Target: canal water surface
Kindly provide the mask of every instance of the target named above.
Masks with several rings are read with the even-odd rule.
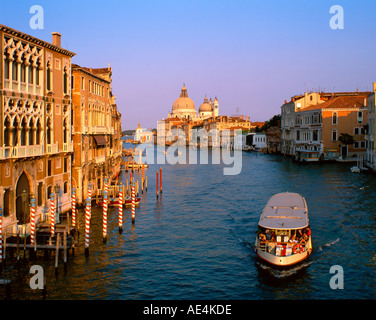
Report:
[[[141,205],[136,210],[136,224],[132,226],[129,208],[125,209],[123,233],[119,236],[117,209],[110,209],[109,216],[107,245],[102,242],[102,209],[93,205],[92,214],[89,257],[85,258],[83,241],[84,209],[79,209],[81,230],[78,247],[69,259],[65,273],[61,259],[56,277],[53,256],[46,260],[41,254],[36,261],[22,260],[7,273],[12,280],[11,295],[12,299],[42,299],[42,291],[29,289],[30,267],[35,264],[41,265],[44,269],[46,279],[47,299],[102,299],[152,300],[251,299],[376,299],[376,212],[376,177],[370,174],[355,174],[350,172],[351,164],[334,163],[301,165],[281,156],[252,153],[243,153],[242,174],[234,176],[223,176],[223,165],[163,165],[163,195],[156,201],[156,171],[161,165],[151,165],[146,171],[148,178],[148,192],[143,194]],[[253,249],[256,229],[261,211],[270,197],[278,192],[299,192],[305,197],[309,208],[314,250],[312,255],[300,265],[287,270],[275,270],[257,260]],[[330,287],[331,274],[329,269],[335,265],[342,266],[344,274],[344,288],[335,290]],[[128,174],[123,173],[120,178],[125,182]],[[136,178],[140,179],[140,174],[136,172]]]

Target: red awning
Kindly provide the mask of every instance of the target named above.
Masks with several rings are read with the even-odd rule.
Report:
[[[106,146],[107,142],[105,136],[103,135],[97,135],[95,136],[94,137],[94,138],[96,142],[97,146]]]

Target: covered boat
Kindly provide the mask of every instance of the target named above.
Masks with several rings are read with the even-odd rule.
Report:
[[[305,200],[300,194],[287,192],[277,194],[271,197],[267,203],[260,217],[255,245],[255,250],[259,258],[275,266],[290,266],[298,263],[304,260],[311,254],[312,250],[311,231],[309,227],[308,208]]]

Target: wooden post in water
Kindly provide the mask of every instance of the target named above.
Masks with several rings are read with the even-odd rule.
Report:
[[[119,190],[119,196],[118,200],[119,204],[119,234],[121,234],[123,230],[122,231],[123,221],[123,187],[122,189],[123,184],[121,182]]]
[[[107,193],[106,189],[103,194],[103,243],[106,243],[107,241],[107,212],[108,206]]]
[[[72,227],[75,228],[76,226],[76,190],[73,186],[72,191]]]
[[[67,233],[68,232],[64,231],[63,238],[64,254],[64,258],[63,256],[64,262],[64,270],[66,273],[67,267]]]
[[[89,242],[90,228],[90,224],[91,206],[91,199],[88,197],[86,201],[85,221],[85,254],[87,258],[89,254]]]
[[[145,190],[147,193],[147,175],[145,178]]]
[[[162,194],[162,169],[160,166],[160,194]]]
[[[156,176],[156,194],[158,200],[159,197],[159,173],[157,169]]]
[[[55,274],[57,277],[58,269],[58,263],[59,249],[60,235],[58,232],[56,242],[56,246],[55,263]]]
[[[17,260],[18,262],[20,258],[19,251],[19,239],[20,241],[19,234],[19,229],[17,225],[17,237],[16,244],[17,242],[16,251],[17,256]]]

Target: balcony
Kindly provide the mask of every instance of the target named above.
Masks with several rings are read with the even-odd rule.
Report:
[[[57,153],[59,152],[58,148],[58,144],[48,144],[47,147],[47,154],[52,154]]]
[[[73,152],[73,143],[64,143],[63,146],[63,151],[66,152]]]
[[[105,162],[106,158],[104,155],[100,155],[102,156],[97,156],[95,159],[96,164],[101,164]]]
[[[43,145],[33,145],[31,146],[24,146],[8,147],[4,147],[0,148],[0,159],[13,159],[29,157],[42,156],[43,154]]]

